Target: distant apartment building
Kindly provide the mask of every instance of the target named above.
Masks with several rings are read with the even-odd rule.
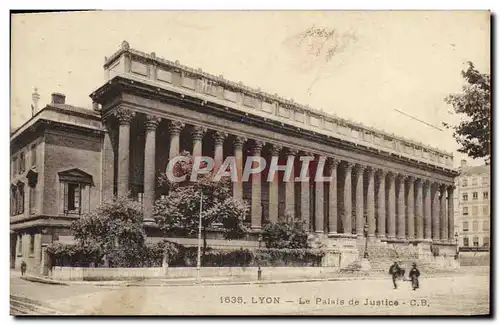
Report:
[[[491,195],[490,186],[490,165],[474,166],[468,166],[465,160],[462,160],[459,170],[460,174],[456,179],[455,202],[455,235],[460,251],[479,250],[489,250],[490,242],[490,199]]]

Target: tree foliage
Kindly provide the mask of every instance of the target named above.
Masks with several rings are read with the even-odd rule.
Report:
[[[262,238],[265,243],[267,248],[288,249],[298,249],[309,248],[308,241],[307,242],[308,237],[307,232],[304,227],[304,222],[299,220],[292,220],[290,217],[275,223],[266,223],[262,231]]]
[[[226,239],[234,239],[242,237],[247,231],[243,223],[245,216],[248,212],[248,205],[244,202],[234,199],[231,192],[231,184],[229,178],[223,178],[219,181],[213,181],[211,173],[198,175],[197,181],[190,182],[189,177],[193,167],[193,159],[187,151],[180,154],[188,157],[189,161],[178,162],[173,171],[174,176],[179,177],[187,174],[186,180],[181,182],[171,182],[163,173],[159,178],[159,184],[169,193],[156,201],[153,210],[153,217],[161,229],[167,233],[174,232],[179,235],[193,235],[198,233],[200,209],[200,197],[202,197],[202,233],[204,241],[203,252],[207,249],[206,237],[207,228],[217,228],[223,231]]]
[[[474,64],[468,61],[468,68],[462,71],[462,75],[466,82],[460,94],[452,94],[446,97],[445,101],[453,106],[455,112],[461,116],[462,120],[459,125],[452,126],[443,122],[445,126],[452,129],[454,137],[461,147],[458,152],[466,153],[470,158],[485,158],[488,162],[491,154],[491,129],[490,125],[491,117],[491,97],[490,74],[481,73],[475,69]]]

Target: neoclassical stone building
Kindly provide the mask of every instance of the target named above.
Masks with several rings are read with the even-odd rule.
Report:
[[[362,249],[365,235],[371,244],[383,247],[389,244],[416,247],[421,253],[434,251],[436,255],[455,252],[453,197],[455,172],[452,154],[327,114],[265,92],[169,61],[130,48],[124,41],[121,48],[104,61],[105,83],[91,94],[95,112],[101,119],[101,150],[99,175],[88,175],[94,178],[99,177],[99,202],[115,195],[129,193],[142,202],[150,237],[160,236],[154,227],[151,217],[154,200],[161,195],[156,178],[164,170],[169,160],[185,149],[193,154],[213,157],[217,166],[228,156],[235,156],[239,175],[247,156],[263,156],[269,163],[273,156],[284,166],[289,156],[296,157],[292,175],[299,176],[301,167],[299,157],[315,156],[312,166],[322,157],[328,157],[323,175],[333,177],[331,182],[314,182],[314,168],[309,168],[310,182],[283,182],[283,171],[271,182],[267,182],[267,169],[260,175],[252,175],[250,182],[233,182],[233,195],[239,199],[247,200],[251,208],[246,220],[253,233],[245,242],[250,246],[266,220],[275,221],[287,214],[305,221],[313,239],[328,249]]]

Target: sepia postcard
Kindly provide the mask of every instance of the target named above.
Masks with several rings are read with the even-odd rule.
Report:
[[[175,315],[472,316],[490,316],[491,168],[490,11],[324,11],[112,11],[11,13],[10,242],[10,314],[17,316],[40,315]]]

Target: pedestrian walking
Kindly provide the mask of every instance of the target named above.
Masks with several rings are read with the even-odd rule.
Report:
[[[397,289],[397,285],[396,280],[401,274],[401,269],[399,266],[397,261],[396,260],[393,264],[389,269],[389,273],[392,277],[393,285],[394,285],[394,289]]]
[[[411,280],[413,290],[415,290],[419,288],[419,280],[420,272],[417,267],[415,262],[412,265],[412,268],[409,273],[409,276]]]
[[[27,266],[24,260],[23,262],[22,260],[21,265],[21,274],[23,277],[26,271]]]

